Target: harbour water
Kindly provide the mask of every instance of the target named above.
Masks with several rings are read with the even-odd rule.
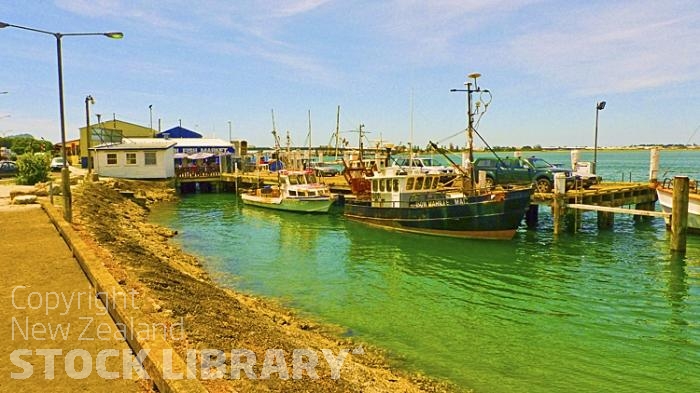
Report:
[[[439,238],[386,231],[345,220],[340,213],[312,216],[245,207],[233,193],[188,195],[176,204],[162,205],[152,212],[151,220],[181,232],[175,239],[186,250],[202,257],[206,267],[220,284],[250,293],[276,298],[307,316],[343,326],[347,334],[386,349],[396,365],[448,380],[477,392],[569,392],[573,391],[658,392],[697,392],[700,384],[700,236],[689,236],[687,253],[683,258],[669,254],[669,237],[660,218],[635,223],[630,216],[617,215],[613,230],[597,231],[594,212],[583,214],[583,230],[553,237],[547,209],[542,209],[538,230],[520,229],[512,241],[477,241]],[[598,152],[599,172],[605,179],[645,181],[649,174],[649,152]],[[700,152],[666,151],[661,153],[661,178],[681,173],[700,179]],[[552,162],[568,163],[569,153],[536,153]]]

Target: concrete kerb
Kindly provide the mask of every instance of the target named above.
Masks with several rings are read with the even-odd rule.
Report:
[[[123,289],[71,226],[65,222],[58,210],[45,201],[41,201],[42,207],[69,247],[82,269],[97,292],[101,301],[107,308],[110,315],[115,322],[125,327],[127,343],[135,354],[142,350],[149,350],[148,354],[142,362],[144,368],[160,392],[186,393],[207,391],[198,379],[172,379],[164,378],[165,373],[187,375],[196,371],[187,369],[187,365],[164,338],[158,335],[146,338],[140,337],[134,327],[140,325],[148,325],[148,321],[141,310],[124,307],[123,300],[127,295]],[[153,356],[157,354],[163,354],[165,350],[169,350],[172,355],[172,364],[166,368],[163,357]]]

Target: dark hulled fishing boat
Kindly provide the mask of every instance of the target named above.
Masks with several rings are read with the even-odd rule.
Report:
[[[346,201],[344,213],[347,218],[372,225],[401,231],[449,237],[491,239],[511,239],[519,226],[531,201],[532,187],[510,188],[476,188],[471,172],[453,164],[462,174],[461,187],[449,187],[441,181],[445,178],[440,174],[422,173],[419,168],[385,168],[379,171],[365,167],[362,160],[362,144],[360,144],[360,159],[354,163],[346,163],[345,174],[355,198]],[[469,102],[469,125],[468,132],[470,161],[473,161],[472,148],[473,114],[471,108],[471,93],[480,91],[476,86],[477,74],[473,74],[474,85],[467,83]]]
[[[519,226],[530,203],[532,188],[526,188],[467,193],[456,189],[442,188],[439,174],[424,174],[419,171],[401,174],[390,168],[381,173],[377,173],[370,179],[368,198],[359,197],[346,201],[344,213],[347,218],[373,225],[401,231],[452,237],[494,239],[511,239]]]

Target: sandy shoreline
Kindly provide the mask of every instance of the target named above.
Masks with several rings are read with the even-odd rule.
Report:
[[[231,366],[231,350],[243,348],[255,354],[256,361],[252,371],[257,379],[250,379],[243,371],[239,380],[227,375],[220,379],[201,381],[209,391],[293,391],[328,392],[367,391],[438,392],[459,390],[453,386],[391,368],[387,359],[379,350],[340,336],[341,329],[301,318],[270,300],[242,294],[219,286],[212,281],[197,258],[184,252],[168,240],[177,234],[169,229],[147,223],[148,205],[177,198],[165,182],[120,181],[114,182],[85,183],[74,191],[74,227],[102,259],[119,284],[127,290],[135,290],[140,307],[153,322],[176,327],[183,333],[166,339],[184,359],[188,350],[215,349],[226,352],[226,365]],[[315,369],[318,378],[311,379],[307,370],[299,379],[294,379],[293,354],[295,349],[306,355],[304,362],[315,355],[318,359]],[[265,379],[263,363],[271,357],[269,350],[285,356],[274,363],[285,365]],[[342,352],[346,354],[338,379],[333,379],[333,371],[324,353],[334,354],[337,360]],[[134,191],[135,199],[126,198],[118,190]],[[288,379],[281,378],[287,369]]]

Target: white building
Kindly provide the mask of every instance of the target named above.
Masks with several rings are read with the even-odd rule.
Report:
[[[98,145],[91,149],[94,155],[94,170],[99,176],[136,179],[158,179],[171,178],[175,176],[174,159],[174,151],[175,141],[161,139],[157,141],[150,141],[143,143],[137,140],[124,143]]]

